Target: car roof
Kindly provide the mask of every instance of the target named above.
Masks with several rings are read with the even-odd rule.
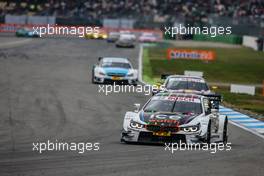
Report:
[[[125,63],[129,63],[129,60],[126,58],[112,57],[104,57],[103,60],[103,62],[116,62]]]
[[[190,78],[197,79],[204,80],[204,78],[198,76],[194,76],[182,75],[171,75],[167,77],[170,78]]]
[[[130,38],[136,36],[133,34],[121,34],[120,37],[123,38]]]

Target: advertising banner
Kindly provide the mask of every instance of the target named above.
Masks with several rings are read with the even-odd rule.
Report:
[[[216,56],[215,52],[214,51],[206,50],[201,50],[183,49],[177,49],[169,48],[167,51],[167,59],[171,60],[174,59],[184,59],[199,60],[203,60],[210,61],[215,60]]]

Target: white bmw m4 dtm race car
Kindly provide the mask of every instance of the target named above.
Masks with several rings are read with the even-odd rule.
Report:
[[[164,83],[162,85],[158,86],[160,88],[156,90],[153,90],[153,95],[156,93],[163,91],[176,91],[174,90],[181,91],[190,91],[196,93],[200,93],[200,92],[205,94],[207,93],[211,93],[211,92],[205,80],[201,77],[195,76],[177,75],[161,75],[161,79],[165,79]]]
[[[107,57],[100,57],[99,59],[99,63],[95,65],[94,66],[92,70],[92,83],[110,83],[115,82],[125,84],[131,84],[136,85],[137,83],[138,77],[138,73],[136,69],[133,69],[132,65],[128,59],[127,58]]]
[[[219,104],[221,100],[221,95],[206,95],[206,96],[194,94],[186,94],[178,93],[164,92],[157,94],[148,100],[148,102],[140,109],[139,104],[135,104],[138,109],[134,112],[126,112],[123,123],[123,129],[121,135],[121,142],[158,143],[181,142],[189,144],[200,143],[204,143],[221,142],[226,143],[228,134],[227,130],[228,120],[226,116],[219,114]]]

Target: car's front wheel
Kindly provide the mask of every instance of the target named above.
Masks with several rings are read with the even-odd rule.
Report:
[[[209,144],[211,143],[211,121],[209,121],[207,129],[207,132],[205,140],[206,143]]]
[[[92,71],[91,82],[94,84],[95,83],[94,78],[94,68]]]
[[[226,118],[224,123],[223,134],[223,143],[226,144],[228,140],[228,127],[227,129],[228,123],[228,119]]]
[[[137,81],[135,79],[132,83],[133,86],[137,86]]]

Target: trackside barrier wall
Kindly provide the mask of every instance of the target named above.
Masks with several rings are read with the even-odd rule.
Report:
[[[231,84],[231,85],[230,89],[231,88],[230,92],[233,93],[243,93],[253,95],[255,95],[255,88],[254,86],[242,85],[235,84]]]
[[[4,18],[5,23],[18,24],[25,24],[27,20],[26,21],[27,17],[26,15],[21,15],[17,16],[13,15],[5,15],[5,20]]]
[[[258,38],[257,37],[247,36],[243,36],[243,46],[249,47],[255,50],[258,50],[258,47],[257,42]]]
[[[184,75],[189,76],[194,76],[203,77],[203,72],[197,71],[193,71],[185,70],[184,73]]]
[[[138,37],[141,33],[145,32],[149,32],[153,33],[159,37],[161,40],[162,36],[162,32],[160,30],[142,29],[129,29],[125,28],[121,29],[113,28],[100,28],[100,30],[107,32],[115,31],[126,30],[124,31],[129,31],[135,33]],[[30,28],[37,27],[47,27],[47,25],[36,25],[30,24],[32,25],[16,24],[0,24],[0,32],[8,32],[13,33],[17,31],[17,29],[24,27]],[[51,25],[49,26],[63,27],[67,27],[69,28],[73,26],[67,26],[55,25]],[[75,26],[76,28],[80,26]],[[83,27],[88,27],[89,26],[85,26]],[[90,26],[93,27],[95,26]],[[84,26],[81,26],[82,27]]]
[[[128,28],[133,29],[135,21],[136,20],[130,19],[103,19],[103,27],[106,28]]]

